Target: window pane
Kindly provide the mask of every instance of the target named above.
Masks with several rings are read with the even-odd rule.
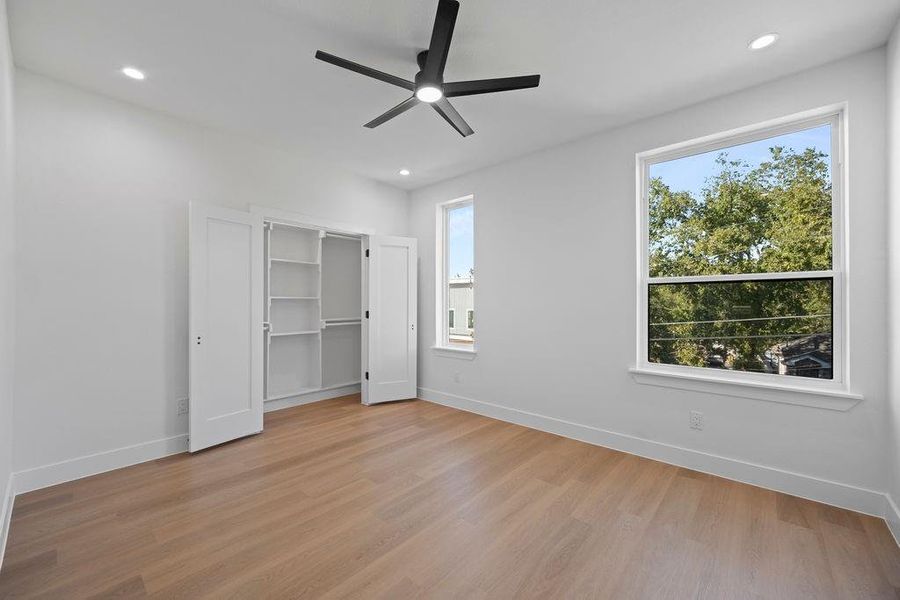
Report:
[[[648,354],[649,362],[832,379],[832,279],[738,281],[734,282],[659,284],[649,284]]]
[[[720,274],[830,270],[832,266],[831,125],[825,125],[766,139],[649,165],[649,274],[654,277]]]
[[[447,212],[447,247],[446,251],[448,286],[447,296],[448,302],[448,310],[461,315],[460,323],[455,323],[455,318],[448,324],[449,342],[471,344],[474,340],[474,329],[472,321],[463,322],[462,315],[466,315],[474,306],[474,246],[473,207],[471,203],[451,208]]]

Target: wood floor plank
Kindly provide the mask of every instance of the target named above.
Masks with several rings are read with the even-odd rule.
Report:
[[[266,414],[266,432],[192,455],[177,455],[22,495],[16,499],[5,561],[0,576],[0,598],[466,598],[676,598],[816,599],[899,598],[900,551],[882,520],[421,401],[363,407],[356,395]]]

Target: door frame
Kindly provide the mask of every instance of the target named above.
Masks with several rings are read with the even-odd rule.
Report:
[[[363,314],[367,308],[368,298],[367,288],[368,276],[365,259],[365,251],[368,247],[368,237],[376,234],[376,229],[349,223],[316,217],[294,211],[251,204],[248,213],[261,217],[263,221],[292,226],[324,230],[328,232],[357,236],[361,237],[361,262],[362,266],[361,299],[361,310]],[[368,347],[367,342],[368,330],[367,326],[361,326],[361,358],[360,385],[362,404],[366,403],[365,373],[368,368]]]
[[[352,235],[367,236],[376,234],[375,229],[327,219],[320,218],[289,210],[267,207],[261,205],[251,204],[249,208],[250,214],[261,216],[265,222],[266,221],[316,229],[321,229],[337,233],[342,233]]]

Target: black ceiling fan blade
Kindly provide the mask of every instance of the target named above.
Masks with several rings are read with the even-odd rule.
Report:
[[[316,51],[315,58],[323,61],[355,72],[411,91],[415,91],[415,84],[411,81],[344,59],[322,51]]]
[[[540,80],[540,75],[529,75],[512,77],[476,80],[445,83],[443,88],[444,96],[449,97],[454,97],[508,91],[538,87]]]
[[[415,106],[420,102],[414,95],[406,100],[395,106],[366,124],[365,127],[370,128],[374,128],[397,116]]]
[[[452,126],[465,138],[475,132],[460,115],[445,97],[431,104],[434,109]]]
[[[423,72],[429,82],[441,82],[456,21],[460,3],[456,0],[439,0],[433,31]]]

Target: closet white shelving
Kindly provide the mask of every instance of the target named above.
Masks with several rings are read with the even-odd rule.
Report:
[[[362,260],[361,238],[298,225],[266,222],[265,314],[266,328],[265,361],[265,400],[277,400],[319,391],[360,384],[362,355],[361,284]]]

